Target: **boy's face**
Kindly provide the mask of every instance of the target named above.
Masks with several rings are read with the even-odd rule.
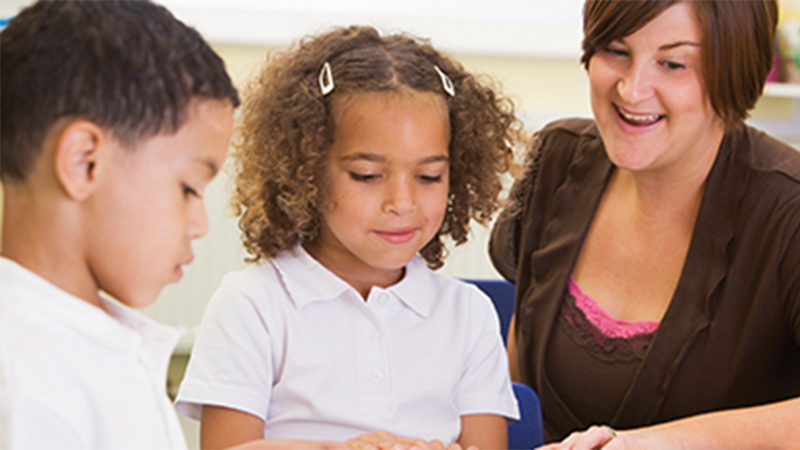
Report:
[[[335,139],[326,156],[328,191],[326,195],[329,205],[323,214],[320,234],[314,245],[318,259],[338,274],[355,273],[395,279],[402,269],[438,232],[446,212],[449,187],[449,122],[447,106],[440,96],[428,93],[369,93],[356,95],[339,105]]]
[[[193,258],[190,241],[207,233],[208,223],[202,196],[205,188],[223,164],[232,134],[233,109],[228,101],[194,100],[188,110],[188,119],[174,135],[158,135],[144,140],[132,148],[125,148],[115,141],[110,143],[108,164],[99,189],[89,205],[90,218],[87,222],[87,263],[99,287],[130,307],[142,307],[152,303],[165,285],[180,280],[182,276],[181,266],[190,263]]]

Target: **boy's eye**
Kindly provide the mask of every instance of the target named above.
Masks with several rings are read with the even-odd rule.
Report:
[[[378,179],[379,175],[375,174],[362,174],[354,172],[349,172],[350,177],[354,180],[360,182],[366,182],[373,181],[377,179]]]
[[[186,184],[182,184],[182,188],[184,196],[199,196],[196,190],[195,190]]]

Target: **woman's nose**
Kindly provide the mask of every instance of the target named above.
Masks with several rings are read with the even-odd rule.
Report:
[[[645,64],[631,64],[621,75],[616,86],[621,99],[630,104],[634,104],[650,97],[653,91],[652,76],[650,68]]]

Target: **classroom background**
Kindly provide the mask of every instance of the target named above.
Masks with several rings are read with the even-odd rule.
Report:
[[[582,0],[407,0],[403,2],[389,2],[385,0],[338,0],[334,2],[318,0],[160,0],[176,17],[199,30],[224,60],[236,86],[242,88],[261,65],[269,48],[287,45],[298,38],[338,25],[369,24],[387,32],[404,31],[430,39],[435,46],[454,55],[469,71],[489,75],[515,103],[528,133],[532,133],[547,122],[563,117],[590,117],[588,82],[580,60]],[[209,234],[193,244],[196,260],[185,269],[185,277],[179,284],[167,286],[155,304],[145,309],[146,313],[182,332],[171,370],[169,388],[173,393],[181,378],[206,303],[226,272],[244,267],[246,255],[240,242],[236,219],[228,205],[230,178],[224,170],[207,189],[205,197],[210,226]],[[800,149],[800,84],[778,81],[770,83],[748,122]],[[489,230],[477,224],[472,227],[470,242],[451,251],[441,272],[455,277],[477,279],[501,278],[491,265],[486,252]],[[797,39],[800,44],[800,0],[780,0],[782,24],[797,24]],[[0,26],[31,0],[1,0],[0,5]],[[182,416],[190,448],[198,448],[197,423]]]

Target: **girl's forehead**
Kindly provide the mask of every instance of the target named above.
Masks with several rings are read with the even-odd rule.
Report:
[[[447,103],[443,95],[437,93],[425,91],[419,91],[404,86],[396,90],[382,91],[362,91],[341,93],[332,99],[332,108],[331,113],[334,119],[335,124],[339,123],[344,112],[350,109],[355,105],[381,104],[388,108],[394,106],[413,104],[420,106],[434,105],[440,108],[443,112],[448,113],[448,108]]]

